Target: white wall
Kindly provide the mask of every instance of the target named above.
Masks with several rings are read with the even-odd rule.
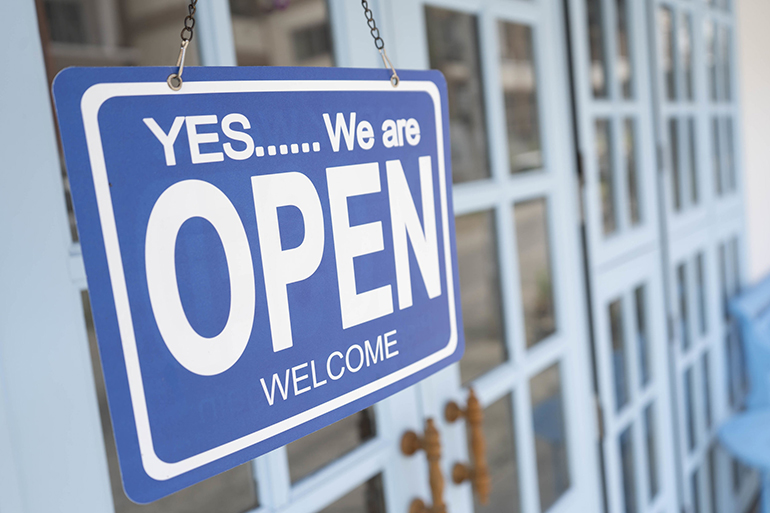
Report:
[[[739,60],[738,65],[741,100],[744,167],[744,191],[748,244],[749,280],[754,281],[770,273],[770,29],[767,24],[770,19],[770,0],[737,0],[737,24]]]

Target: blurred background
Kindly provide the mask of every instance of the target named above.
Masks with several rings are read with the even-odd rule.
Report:
[[[144,507],[130,502],[122,489],[76,228],[49,93],[54,75],[68,66],[170,66],[176,61],[186,0],[2,0],[5,28],[0,34],[0,149],[0,416],[0,512],[206,512],[406,512],[415,496],[431,502],[424,456],[403,457],[398,446],[404,430],[422,431],[425,418],[435,418],[442,438],[445,497],[450,512],[744,513],[757,507],[761,477],[719,444],[719,427],[743,410],[750,386],[740,332],[726,305],[770,270],[770,144],[769,2],[762,0],[375,0],[369,3],[396,68],[441,70],[448,83],[456,225],[466,352],[460,363],[400,394],[267,455]],[[382,67],[359,3],[349,0],[199,0],[187,65]],[[450,400],[463,406],[472,387],[480,399],[492,491],[486,503],[468,482],[456,485],[450,478],[454,462],[474,462],[468,424],[446,420],[443,409]]]

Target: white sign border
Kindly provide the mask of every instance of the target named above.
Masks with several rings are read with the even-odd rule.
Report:
[[[453,269],[450,239],[444,153],[444,140],[441,104],[439,90],[433,82],[402,80],[396,89],[387,80],[266,80],[262,81],[235,80],[231,81],[216,81],[186,82],[181,91],[172,91],[165,82],[103,83],[91,86],[82,96],[81,109],[98,210],[126,368],[142,463],[146,473],[155,480],[164,481],[195,469],[263,441],[395,383],[432,365],[453,354],[458,343]],[[115,97],[152,96],[217,93],[278,92],[306,92],[310,91],[334,92],[357,91],[388,92],[395,95],[401,92],[426,92],[431,98],[434,105],[441,206],[450,326],[450,339],[444,348],[410,365],[352,391],[267,427],[203,452],[176,462],[169,463],[160,459],[154,449],[128,297],[127,288],[120,251],[98,119],[99,110],[106,101]]]

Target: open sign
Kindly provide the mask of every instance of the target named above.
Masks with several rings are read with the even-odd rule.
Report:
[[[368,406],[461,358],[463,347],[452,207],[445,83],[438,72],[405,72],[397,89],[373,70],[269,69],[188,69],[182,91],[171,91],[165,83],[164,69],[68,69],[56,79],[54,90],[125,489],[136,502],[148,502],[258,456]]]

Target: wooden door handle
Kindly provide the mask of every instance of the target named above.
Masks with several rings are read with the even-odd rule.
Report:
[[[449,402],[445,408],[445,419],[451,423],[456,421],[460,418],[465,418],[470,429],[472,465],[457,462],[453,467],[452,474],[453,483],[459,484],[470,479],[473,489],[481,504],[487,504],[491,490],[491,481],[486,454],[486,442],[483,427],[483,410],[473,389],[470,389],[466,409],[461,408],[456,402]]]
[[[441,448],[440,436],[432,418],[426,420],[425,434],[421,437],[413,431],[407,431],[403,436],[401,442],[401,449],[403,454],[410,456],[421,450],[425,451],[429,467],[429,481],[433,504],[427,506],[422,499],[413,499],[409,509],[409,513],[446,513],[446,506],[443,499],[444,481],[440,466]]]

